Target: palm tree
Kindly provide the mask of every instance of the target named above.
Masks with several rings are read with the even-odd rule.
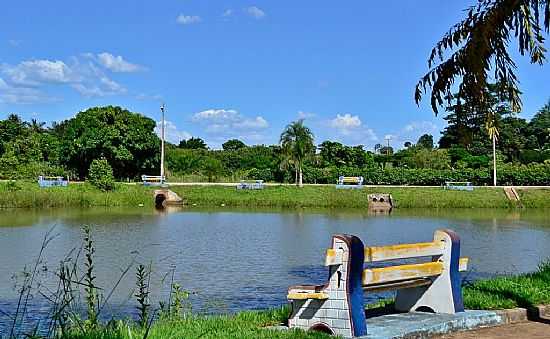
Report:
[[[510,40],[517,39],[520,55],[529,54],[530,62],[541,64],[545,61],[544,34],[550,31],[550,0],[478,0],[477,4],[468,9],[466,18],[452,27],[434,47],[428,60],[429,71],[416,83],[415,100],[418,104],[425,93],[431,89],[431,105],[436,116],[439,108],[452,99],[451,90],[458,84],[459,94],[472,97],[482,106],[485,99],[484,92],[487,87],[489,72],[493,71],[493,81],[506,85],[500,88],[497,94],[501,99],[509,102],[514,112],[521,110],[520,92],[518,86],[519,81],[515,73],[516,65],[509,52]],[[487,119],[492,118],[488,114]]]
[[[313,142],[314,136],[310,129],[303,124],[303,119],[293,122],[286,126],[280,137],[280,143],[282,148],[282,152],[284,156],[281,166],[282,168],[290,166],[294,167],[296,184],[300,187],[303,187],[303,166],[306,159],[314,154],[315,148]]]

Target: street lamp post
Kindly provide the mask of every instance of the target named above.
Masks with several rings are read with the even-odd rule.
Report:
[[[161,184],[164,184],[164,163],[165,143],[165,119],[164,115],[165,111],[165,107],[164,103],[160,105],[161,115],[161,159],[160,168]]]

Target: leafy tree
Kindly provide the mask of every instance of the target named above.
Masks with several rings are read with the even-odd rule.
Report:
[[[222,144],[222,147],[224,151],[235,151],[246,147],[246,144],[243,142],[237,139],[231,139]]]
[[[446,100],[450,105],[451,91],[458,84],[459,93],[473,97],[475,105],[483,105],[485,99],[484,95],[490,71],[494,70],[493,75],[496,82],[504,84],[496,90],[499,98],[510,103],[513,111],[520,111],[521,103],[517,74],[515,74],[516,66],[509,51],[510,37],[516,37],[521,55],[529,54],[531,63],[541,64],[545,61],[544,28],[547,33],[550,28],[550,0],[479,0],[477,4],[469,8],[465,19],[452,27],[434,47],[428,60],[429,71],[417,83],[415,93],[415,100],[418,104],[426,92],[431,90],[431,107],[437,115],[438,109]],[[490,114],[486,119],[491,120]]]
[[[374,152],[379,154],[381,153],[380,150],[382,147],[383,146],[379,143],[378,143],[374,145]]]
[[[112,168],[106,159],[102,158],[103,159],[95,159],[91,162],[88,173],[88,180],[92,185],[101,190],[105,191],[109,191],[114,189],[115,185],[115,181]]]
[[[6,120],[0,120],[0,155],[5,152],[5,148],[4,144],[11,142],[21,135],[25,132],[25,124],[18,115],[10,114]]]
[[[544,148],[550,148],[550,101],[537,112],[529,124],[529,129],[532,134],[536,139],[537,144],[539,149]]]
[[[211,182],[222,174],[223,169],[222,162],[219,160],[215,158],[206,158],[202,160],[201,166],[205,175],[208,177],[208,181]]]
[[[206,150],[208,148],[206,144],[203,139],[199,138],[192,137],[191,139],[185,140],[180,141],[179,146],[177,147],[184,149],[202,149]]]
[[[404,143],[404,147],[407,148],[411,147],[412,145],[413,144],[409,141],[407,141]]]
[[[416,145],[419,147],[431,150],[432,149],[434,148],[433,136],[429,134],[423,134],[418,140]]]
[[[393,154],[394,152],[393,147],[389,146],[384,146],[379,149],[379,153],[382,155],[384,155],[388,156]]]
[[[293,122],[286,126],[280,137],[280,142],[285,159],[284,163],[286,162],[294,167],[296,175],[296,183],[299,187],[303,187],[303,168],[305,160],[314,154],[315,148],[313,141],[314,136],[310,129],[303,124],[303,119]]]
[[[79,113],[73,118],[54,126],[54,131],[58,132],[57,136],[61,139],[60,149],[62,162],[67,166],[75,170],[79,177],[84,177],[91,163],[95,159],[105,158],[113,167],[115,177],[119,178],[136,177],[140,174],[156,171],[159,165],[159,157],[160,141],[154,132],[155,121],[140,114],[134,113],[119,107],[108,106],[104,107],[95,107]]]

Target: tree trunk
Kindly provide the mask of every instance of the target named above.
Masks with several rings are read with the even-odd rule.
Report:
[[[303,187],[303,176],[302,169],[300,166],[299,171],[299,187]]]
[[[493,186],[497,187],[497,172],[496,165],[497,167],[496,160],[496,138],[494,135],[492,139],[493,143]]]
[[[298,168],[295,168],[295,185],[298,186]]]

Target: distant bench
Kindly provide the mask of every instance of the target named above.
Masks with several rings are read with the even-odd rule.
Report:
[[[235,187],[238,189],[244,189],[255,190],[259,190],[264,188],[263,180],[243,180]]]
[[[165,176],[156,176],[142,175],[141,178],[144,186],[162,186],[165,182]]]
[[[66,180],[61,176],[39,176],[38,179],[38,183],[40,188],[55,187],[67,187],[68,185],[69,180],[67,178]]]
[[[461,280],[459,272],[467,269],[468,258],[460,258],[460,241],[458,235],[450,230],[436,230],[432,242],[411,244],[403,244],[379,247],[365,247],[357,236],[338,234],[333,236],[331,246],[327,251],[324,265],[329,267],[329,281],[323,285],[313,285],[293,286],[289,288],[287,297],[291,302],[292,308],[288,323],[290,328],[300,328],[306,330],[317,330],[346,337],[362,336],[367,334],[367,326],[363,293],[397,290],[395,305],[396,311],[428,311],[451,314],[464,311],[461,288]],[[374,263],[421,257],[429,257],[428,261],[414,264],[399,264],[377,268],[364,268],[364,263]]]
[[[362,186],[364,179],[362,176],[354,177],[339,176],[336,186],[337,189],[347,189],[362,188]]]
[[[457,190],[462,190],[473,191],[474,189],[474,187],[471,182],[464,182],[446,181],[445,184],[444,189]]]

